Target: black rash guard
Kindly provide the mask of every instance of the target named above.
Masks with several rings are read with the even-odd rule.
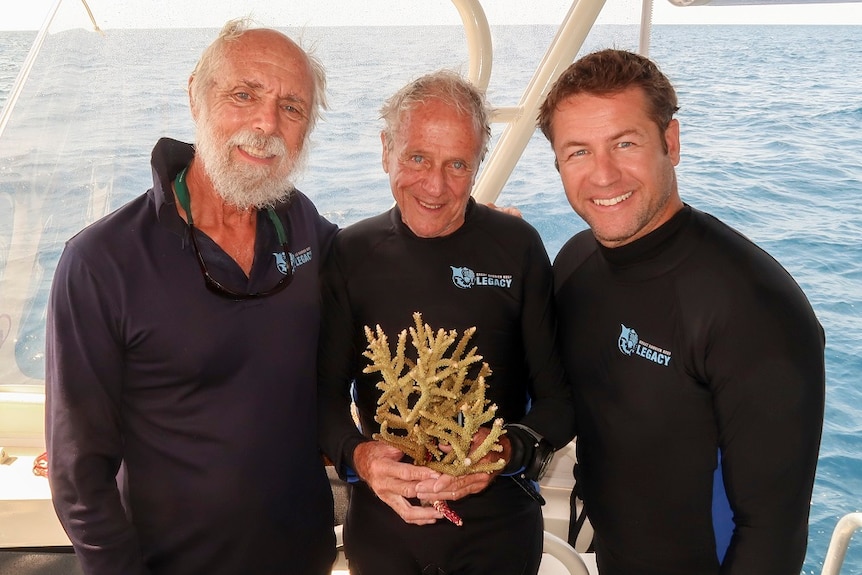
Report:
[[[788,273],[769,255],[717,219],[686,206],[667,223],[641,240],[612,250],[598,244],[589,230],[576,235],[562,248],[553,266],[563,361],[573,385],[578,419],[579,481],[588,514],[595,529],[597,557],[602,575],[679,574],[799,574],[807,545],[807,523],[824,411],[824,333],[804,294]],[[735,525],[714,525],[714,495],[721,496],[724,487]]]
[[[316,429],[316,351],[319,322],[319,267],[337,228],[320,216],[308,198],[298,192],[275,209],[288,231],[288,243],[295,273],[286,290],[264,298],[234,302],[207,291],[191,242],[188,227],[177,213],[170,182],[192,160],[192,146],[171,140],[160,140],[153,152],[154,188],[71,238],[59,262],[50,296],[46,352],[47,432],[51,486],[56,510],[88,575],[144,575],[329,573],[335,556],[332,496],[319,451]],[[262,291],[273,287],[283,275],[277,258],[283,254],[273,223],[263,212],[257,216],[256,252],[250,279],[208,236],[198,232],[197,242],[212,275],[236,291]]]
[[[550,263],[538,233],[526,222],[469,201],[465,223],[449,236],[426,239],[417,237],[403,224],[398,207],[341,231],[336,238],[326,266],[324,286],[324,319],[319,360],[320,380],[321,437],[323,448],[343,475],[353,466],[352,450],[380,427],[373,421],[380,392],[375,387],[380,375],[361,373],[369,361],[361,355],[368,345],[363,327],[381,325],[392,346],[401,331],[414,325],[412,314],[418,311],[433,329],[456,329],[460,335],[471,326],[478,327],[471,340],[494,373],[488,378],[487,398],[498,406],[497,415],[507,422],[519,422],[532,428],[560,448],[575,434],[570,390],[556,351]],[[480,526],[479,510],[499,523],[494,529],[508,531],[539,528],[539,554],[541,547],[541,510],[509,479],[501,476],[484,493],[450,504],[465,519],[463,529],[441,522],[431,526],[407,525],[391,511],[388,528],[416,555],[432,553],[442,561],[452,549],[463,547],[470,529]],[[349,385],[355,379],[356,400],[365,435],[359,432],[351,419]],[[354,525],[349,514],[345,536],[349,557],[351,533],[377,531],[378,525]],[[533,522],[504,520],[516,516],[516,507],[529,507]],[[377,542],[391,552],[400,544],[387,539]],[[476,547],[467,546],[467,551],[476,566]],[[447,533],[454,534],[452,541],[444,540]]]

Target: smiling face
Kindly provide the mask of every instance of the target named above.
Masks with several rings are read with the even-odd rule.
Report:
[[[481,157],[482,140],[470,116],[435,98],[431,98],[406,110],[389,148],[385,135],[380,135],[383,146],[383,169],[389,174],[391,190],[401,212],[403,221],[415,235],[425,238],[447,236],[464,224],[466,209]]]
[[[643,237],[670,219],[683,206],[678,194],[674,167],[679,163],[679,123],[672,119],[664,133],[647,114],[647,101],[641,88],[635,87],[608,95],[598,96],[584,93],[568,97],[558,105],[552,116],[553,147],[567,199],[573,208],[588,224],[599,242],[606,247],[619,247]]]
[[[284,199],[292,189],[290,178],[301,161],[311,113],[314,83],[308,61],[301,49],[284,36],[272,30],[249,30],[225,47],[223,55],[210,77],[210,83],[197,101],[192,98],[192,112],[197,124],[196,150],[217,192],[228,203],[241,208],[270,205]]]

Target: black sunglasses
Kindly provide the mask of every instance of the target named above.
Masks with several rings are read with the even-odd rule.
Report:
[[[272,208],[267,208],[267,214],[275,227],[282,249],[282,253],[286,268],[286,272],[276,285],[267,290],[251,293],[235,291],[225,286],[212,277],[208,270],[196,240],[194,226],[190,206],[190,197],[185,180],[186,169],[183,169],[178,175],[174,183],[178,200],[186,212],[188,226],[193,248],[202,274],[204,278],[206,288],[211,292],[220,296],[237,301],[250,299],[261,298],[273,295],[285,289],[292,281],[294,270],[291,260],[287,239],[287,235],[281,221]]]

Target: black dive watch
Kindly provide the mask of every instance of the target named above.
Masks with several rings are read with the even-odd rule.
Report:
[[[504,424],[504,428],[516,428],[531,437],[533,442],[533,456],[530,461],[525,462],[523,471],[519,474],[522,478],[535,481],[541,480],[545,474],[553,458],[555,451],[554,447],[545,438],[529,427],[518,423]]]

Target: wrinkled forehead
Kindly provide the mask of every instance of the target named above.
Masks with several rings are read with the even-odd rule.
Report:
[[[481,143],[481,135],[478,130],[476,122],[469,112],[449,101],[431,96],[425,100],[412,102],[401,111],[394,135],[396,140],[405,141],[432,132],[440,133],[447,132],[461,139],[468,138],[475,142],[478,149]]]
[[[223,63],[222,78],[234,81],[245,78],[249,81],[269,84],[271,88],[279,90],[281,96],[300,96],[310,104],[314,93],[313,86],[314,82],[312,70],[308,57],[300,47],[286,36],[274,30],[257,29],[244,32],[242,36],[225,46]]]

